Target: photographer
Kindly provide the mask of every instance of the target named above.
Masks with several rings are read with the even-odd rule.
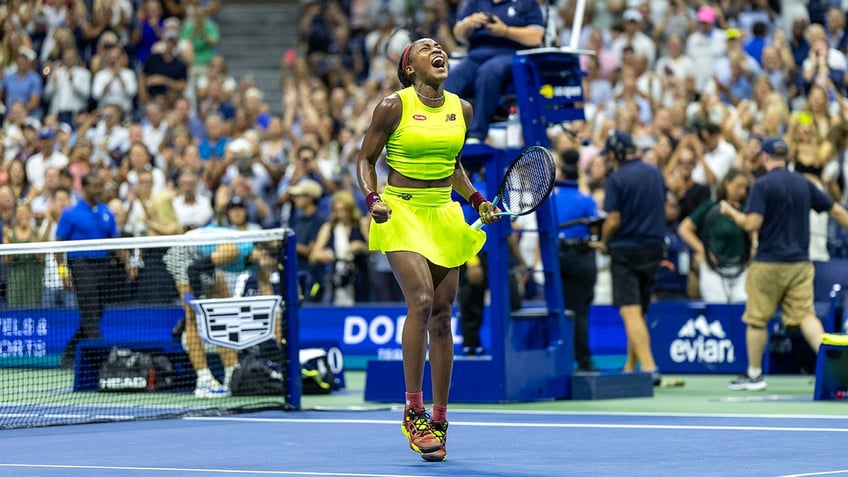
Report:
[[[310,264],[322,263],[329,266],[330,287],[332,291],[332,304],[342,306],[351,306],[357,301],[364,301],[368,300],[367,276],[368,251],[366,229],[359,210],[352,194],[346,191],[339,191],[332,195],[330,217],[321,227],[309,257]]]

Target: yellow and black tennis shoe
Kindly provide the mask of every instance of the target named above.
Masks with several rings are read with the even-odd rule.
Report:
[[[415,410],[410,408],[405,411],[404,419],[401,428],[404,435],[409,441],[410,448],[416,452],[424,454],[434,452],[438,450],[442,447],[442,443],[434,434],[430,426],[430,415],[423,410]]]
[[[436,462],[444,461],[447,459],[446,446],[446,439],[448,427],[448,421],[438,422],[431,421],[430,426],[433,433],[439,440],[442,444],[440,449],[436,451],[428,453],[422,453],[422,458],[427,461]]]

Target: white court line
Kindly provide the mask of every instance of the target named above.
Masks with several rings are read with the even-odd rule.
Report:
[[[599,429],[643,429],[666,430],[709,430],[732,431],[761,431],[772,432],[776,431],[795,432],[819,432],[848,433],[848,428],[783,427],[765,426],[726,426],[704,425],[666,425],[638,424],[564,423],[523,423],[450,421],[452,426],[485,427],[532,428],[576,428]],[[309,419],[293,418],[289,419],[259,418],[211,417],[187,417],[186,420],[249,423],[253,422],[268,423],[344,424],[382,424],[397,425],[398,421],[392,420],[342,419]]]
[[[848,415],[788,414],[757,414],[735,413],[682,413],[642,412],[572,411],[513,410],[462,409],[458,407],[450,410],[455,413],[497,414],[540,415],[598,416],[657,417],[672,417],[737,418],[778,419],[801,419],[842,420],[848,420]],[[403,407],[399,405],[397,409],[402,411]]]
[[[522,415],[607,416],[650,417],[689,417],[718,418],[746,418],[769,419],[795,419],[848,420],[848,415],[804,414],[758,414],[736,413],[698,413],[670,412],[616,411],[564,411],[542,410],[478,409],[464,408],[459,405],[451,408],[451,412],[455,413],[484,414]],[[328,408],[315,407],[301,409],[301,411],[330,412],[345,412],[351,409],[343,407],[339,408]],[[391,406],[390,411],[403,411],[404,407],[400,404]],[[370,409],[352,409],[358,411],[370,411]],[[374,409],[376,413],[384,409]]]
[[[797,474],[792,474],[780,476],[781,477],[807,477],[829,475],[833,475],[844,474],[848,475],[848,469],[843,470],[829,471],[809,473]]]
[[[319,477],[429,477],[421,475],[356,473],[316,472],[274,471],[250,470],[216,469],[161,467],[104,466],[84,465],[61,465],[39,464],[6,464],[0,463],[0,467],[29,468],[92,470],[137,471],[175,472],[198,473],[216,473],[239,474],[262,475],[304,476]]]

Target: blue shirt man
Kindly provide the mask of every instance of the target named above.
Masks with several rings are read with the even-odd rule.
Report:
[[[595,251],[590,245],[592,233],[586,221],[597,218],[597,206],[594,198],[578,190],[579,167],[579,152],[575,149],[569,149],[562,152],[562,160],[560,170],[563,181],[559,181],[553,197],[560,229],[559,234],[558,254],[559,270],[565,306],[573,323],[574,337],[574,356],[578,371],[595,371],[591,355],[589,335],[589,311],[594,299],[594,289],[597,276],[596,256]]]
[[[579,219],[589,219],[598,217],[597,204],[591,196],[579,190],[577,180],[565,180],[556,182],[558,186],[554,194],[555,207],[559,224],[575,221]],[[572,226],[562,228],[559,233],[559,238],[572,239],[589,239],[591,232],[588,225],[584,223],[579,223]]]
[[[104,306],[108,299],[120,289],[121,284],[116,284],[109,263],[109,250],[93,250],[91,251],[68,252],[67,256],[80,316],[80,325],[63,352],[61,363],[62,368],[71,368],[75,365],[76,345],[80,339],[97,339],[102,338],[100,323]],[[105,239],[117,237],[119,232],[114,215],[99,199],[102,193],[103,181],[96,173],[90,173],[81,179],[85,198],[63,212],[57,225],[56,236],[58,240],[78,240]],[[123,256],[128,278],[133,279],[136,271],[124,253],[119,252],[118,256]],[[65,270],[65,264],[60,262],[60,268]]]
[[[5,95],[5,102],[6,110],[10,111],[13,103],[19,101],[23,103],[28,111],[30,116],[40,117],[41,116],[38,104],[42,96],[42,80],[39,74],[32,70],[30,64],[35,58],[35,53],[27,47],[20,47],[16,59],[17,70],[6,74],[2,79],[2,89]]]
[[[95,195],[96,191],[102,191],[102,182],[99,178],[86,180],[84,177],[83,184],[85,199],[78,201],[76,205],[70,207],[63,212],[57,225],[56,234],[58,240],[82,240],[112,238],[118,237],[120,233],[114,216],[110,209],[97,199],[99,192]],[[68,252],[68,259],[83,258],[104,258],[108,256],[108,250],[94,250],[90,251]]]

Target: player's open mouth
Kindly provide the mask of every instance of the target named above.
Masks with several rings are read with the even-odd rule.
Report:
[[[445,67],[445,60],[443,56],[436,56],[431,60],[431,64],[434,68],[438,68],[440,69]]]

